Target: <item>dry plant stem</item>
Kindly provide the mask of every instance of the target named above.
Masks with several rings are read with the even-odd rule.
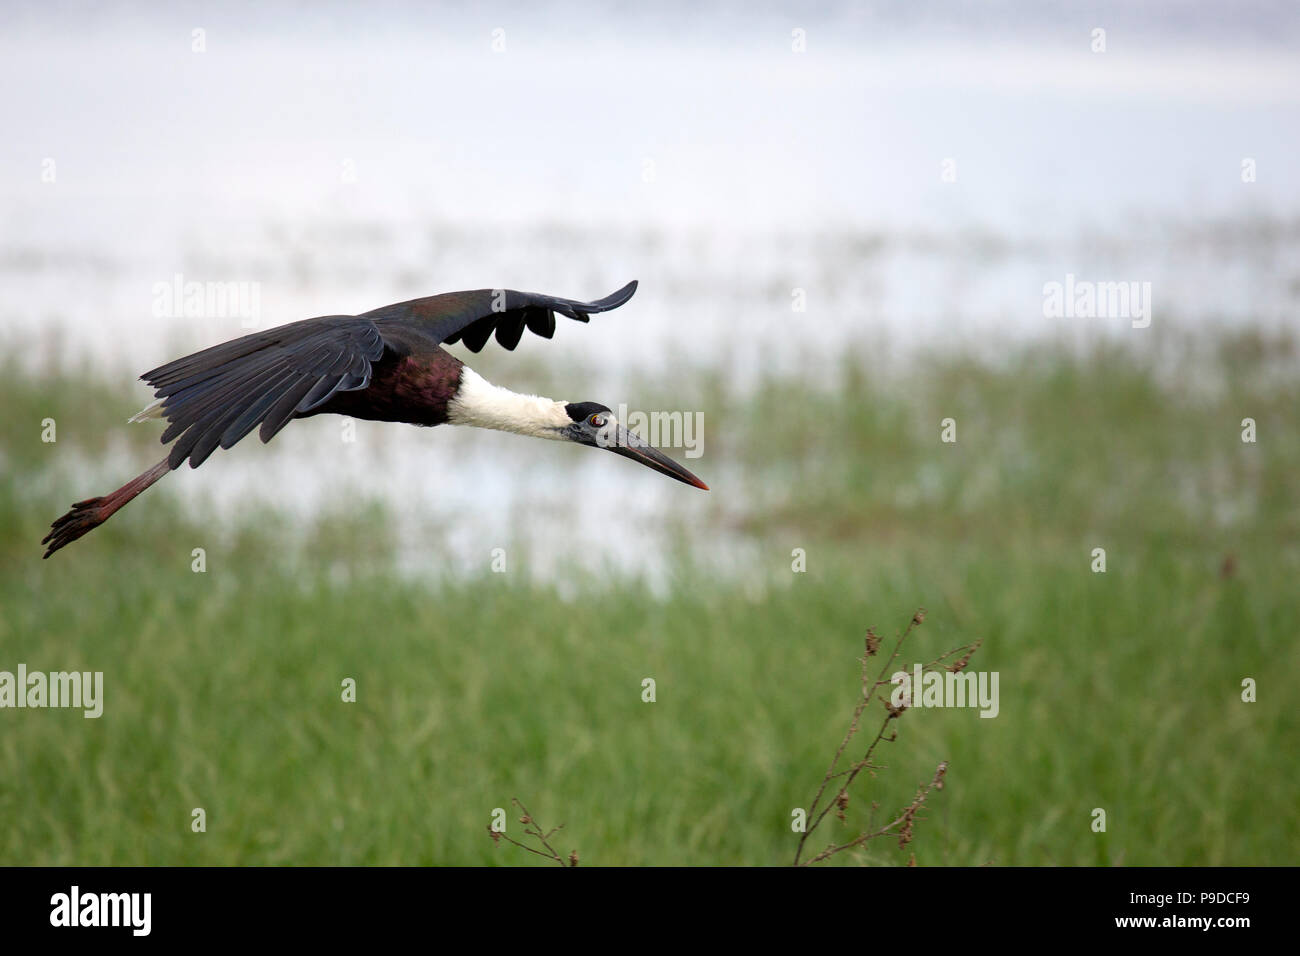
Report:
[[[868,682],[869,658],[874,655],[878,639],[870,630],[865,642],[866,651],[862,659],[862,697],[855,709],[847,731],[832,759],[807,814],[810,823],[800,839],[793,862],[797,865],[807,865],[824,859],[836,852],[856,846],[889,832],[895,827],[910,822],[932,787],[939,785],[946,770],[946,762],[940,764],[930,785],[919,790],[917,799],[895,820],[878,829],[874,829],[875,807],[873,803],[871,823],[866,833],[843,845],[830,844],[827,849],[810,860],[800,863],[808,839],[833,808],[846,806],[848,790],[861,771],[879,769],[871,761],[881,741],[891,742],[896,739],[896,733],[886,736],[890,723],[898,718],[906,708],[894,708],[887,697],[881,699],[888,712],[877,733],[861,758],[845,770],[835,770],[849,744],[858,731],[863,713],[881,687],[890,685],[888,678],[905,641],[924,620],[924,609],[918,609],[896,641],[890,655],[884,662],[874,682]],[[921,670],[930,671],[942,666],[952,670],[962,670],[980,644],[976,643],[956,647],[924,665]],[[822,800],[831,782],[842,778],[842,782],[832,799],[823,804]],[[947,663],[959,654],[964,656],[951,663]]]
[[[918,611],[897,640],[890,656],[882,667],[876,681],[868,691],[867,685],[869,662],[871,651],[869,638],[861,663],[862,698],[856,706],[848,729],[834,755],[808,811],[808,818],[814,820],[801,836],[793,862],[798,865],[806,841],[833,805],[834,800],[827,804],[818,816],[817,811],[827,787],[835,777],[849,774],[849,784],[855,776],[857,767],[836,774],[835,768],[848,745],[857,732],[862,715],[871,700],[885,673],[896,659],[903,643],[918,623],[918,617],[923,618]],[[866,758],[869,759],[888,725],[895,715],[890,713],[867,751]],[[847,790],[847,783],[840,792]]]
[[[550,860],[562,866],[577,866],[577,852],[571,853],[567,862],[551,845],[548,840],[563,828],[563,824],[544,832],[541,826],[518,798],[512,798],[512,802],[522,814],[521,821],[524,825],[524,834],[537,840],[544,848],[546,853],[513,839],[503,832],[490,831],[494,839],[503,839],[507,842],[526,851]]]
[[[896,819],[874,831],[870,830],[843,844],[832,844],[816,856],[807,861],[804,865],[816,863],[834,854],[860,845],[871,839],[886,835],[896,827],[903,825],[905,831],[924,804],[931,790],[942,786],[942,779],[947,770],[947,761],[939,763],[931,781],[919,789],[917,795],[912,802]],[[910,831],[904,839],[900,840],[900,847],[910,840]]]

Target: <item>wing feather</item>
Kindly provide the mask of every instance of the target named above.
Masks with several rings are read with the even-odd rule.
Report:
[[[175,441],[167,460],[173,470],[187,459],[196,468],[218,447],[230,448],[260,424],[260,438],[266,443],[297,414],[317,407],[337,392],[367,388],[373,364],[381,358],[388,343],[370,318],[354,316],[330,316],[295,323],[251,335],[189,355],[146,373],[142,378],[154,388],[162,416],[169,422],[161,437],[164,444]]]
[[[638,286],[634,281],[606,297],[588,302],[509,290],[483,290],[449,293],[388,305],[359,316],[326,316],[258,332],[176,359],[141,376],[155,391],[159,414],[169,422],[161,437],[164,444],[173,442],[167,464],[174,469],[186,460],[196,468],[218,447],[229,449],[260,424],[259,437],[266,443],[297,415],[320,407],[337,393],[368,388],[373,365],[389,350],[406,355],[411,337],[450,344],[460,341],[473,352],[479,352],[493,335],[501,346],[512,351],[522,339],[524,328],[545,339],[554,336],[557,313],[585,323],[590,315],[616,308],[630,299]]]
[[[490,289],[442,294],[389,305],[364,313],[381,329],[388,323],[405,323],[419,327],[440,342],[452,345],[461,340],[472,353],[480,351],[495,331],[498,343],[511,351],[521,339],[523,327],[544,338],[551,338],[555,330],[555,313],[586,323],[590,315],[615,309],[629,300],[636,291],[638,282],[634,281],[606,297],[588,303],[533,293]]]

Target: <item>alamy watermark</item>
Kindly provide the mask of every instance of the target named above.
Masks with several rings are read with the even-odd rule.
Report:
[[[919,664],[915,664],[911,674],[905,671],[894,672],[889,681],[895,685],[890,701],[894,708],[928,708],[961,707],[980,708],[980,718],[995,718],[1000,711],[999,696],[999,672],[949,671],[926,670]]]
[[[57,893],[51,896],[50,925],[56,927],[119,927],[130,928],[134,936],[148,936],[151,931],[151,892],[98,893],[81,891],[79,885],[71,885],[69,893]]]
[[[242,328],[257,328],[261,320],[260,283],[253,281],[187,281],[182,274],[176,273],[170,282],[156,282],[152,287],[152,314],[158,318],[238,318]]]
[[[645,412],[636,410],[629,411],[627,404],[620,404],[615,414],[615,421],[628,430],[638,433],[645,442],[657,448],[683,448],[685,458],[692,459],[701,457],[704,452],[704,412],[666,411]],[[602,447],[618,446],[623,441],[617,431],[612,429],[598,436],[597,443]]]
[[[1151,282],[1125,281],[1096,282],[1076,279],[1073,273],[1068,273],[1064,282],[1050,281],[1043,285],[1043,314],[1045,318],[1129,318],[1133,328],[1147,328],[1151,323],[1152,313]]]
[[[62,671],[54,672],[33,671],[29,673],[25,664],[19,663],[16,672],[0,671],[0,708],[66,708],[83,709],[85,718],[99,718],[103,711],[103,672]]]

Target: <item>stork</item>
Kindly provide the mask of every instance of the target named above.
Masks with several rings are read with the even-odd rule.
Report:
[[[362,419],[432,426],[444,424],[467,425],[606,449],[694,487],[708,489],[697,477],[619,423],[606,405],[593,402],[566,402],[517,393],[490,383],[442,347],[459,341],[477,354],[493,334],[500,345],[513,351],[525,329],[548,339],[554,335],[556,313],[580,321],[625,304],[638,288],[635,280],[618,291],[589,303],[498,288],[448,293],[392,304],[358,315],[332,315],[303,320],[238,338],[172,361],[140,376],[155,392],[155,401],[130,420],[166,419],[161,443],[173,443],[166,458],[108,495],[80,501],[54,522],[44,540],[46,558],[94,529],[185,460],[195,469],[218,447],[229,449],[260,424],[259,439],[268,443],[290,420],[331,413]]]

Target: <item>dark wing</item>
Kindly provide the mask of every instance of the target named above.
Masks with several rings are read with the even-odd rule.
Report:
[[[165,444],[177,438],[167,460],[173,470],[188,458],[192,467],[198,467],[218,446],[229,449],[260,423],[260,439],[266,443],[297,414],[319,406],[337,392],[363,389],[369,384],[372,364],[381,358],[387,343],[372,320],[360,316],[332,316],[306,320],[259,332],[189,355],[143,374],[140,378],[155,388],[162,415],[169,423],[160,440]]]
[[[555,328],[555,312],[585,323],[590,314],[612,310],[627,302],[637,289],[635,280],[616,292],[592,302],[582,302],[544,295],[507,290],[479,290],[442,294],[389,305],[363,314],[381,326],[389,322],[405,323],[416,326],[442,343],[453,344],[461,340],[471,352],[479,352],[495,331],[497,342],[508,350],[513,350],[520,340],[524,327],[545,338],[552,338]]]

